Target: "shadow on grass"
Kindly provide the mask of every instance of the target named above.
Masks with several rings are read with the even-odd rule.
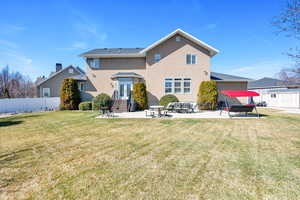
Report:
[[[19,121],[21,120],[17,121],[0,121],[0,127],[11,126],[20,124],[24,121]]]

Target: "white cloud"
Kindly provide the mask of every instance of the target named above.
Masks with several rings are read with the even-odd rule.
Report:
[[[25,30],[26,28],[25,26],[10,24],[3,24],[1,25],[0,26],[0,33],[7,35],[7,34],[11,34],[20,32]]]
[[[227,73],[235,75],[247,77],[256,79],[266,77],[274,77],[279,73],[281,69],[286,67],[291,66],[291,62],[290,62],[286,60],[266,60],[264,61],[260,61],[255,63],[249,64],[251,65],[233,67],[230,71],[224,71],[224,73]]]
[[[93,20],[91,20],[84,14],[78,11],[79,10],[72,9],[72,12],[76,19],[73,21],[76,21],[77,22],[73,25],[75,29],[81,36],[82,37],[87,40],[90,39],[92,39],[97,43],[105,41],[107,38],[107,33],[100,28],[100,24],[94,23]]]
[[[6,40],[4,40],[0,39],[0,44],[3,48],[4,45],[5,47],[14,49],[18,48],[18,45],[16,43]]]
[[[252,70],[254,70],[256,68],[252,66],[248,66],[246,67],[240,67],[232,70],[232,72],[246,72]]]
[[[204,26],[204,29],[207,30],[212,30],[217,28],[217,24],[213,23],[212,24],[208,24]]]
[[[19,50],[18,45],[13,42],[5,40],[0,40],[0,69],[8,65],[12,71],[17,71],[25,75],[30,76],[33,80],[39,75],[42,73],[41,69],[35,66],[33,60],[29,57],[25,55]]]
[[[81,50],[86,49],[88,48],[88,44],[85,42],[81,41],[77,41],[75,42],[71,45],[69,46],[71,47],[61,48],[57,48],[60,50]]]

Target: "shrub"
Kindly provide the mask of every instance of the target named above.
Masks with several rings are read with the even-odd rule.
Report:
[[[78,88],[77,81],[71,78],[68,78],[63,80],[61,90],[61,94],[60,98],[61,100],[60,109],[63,110],[78,110],[78,106],[81,100],[80,99],[80,92]]]
[[[93,110],[100,110],[100,107],[110,107],[111,105],[111,101],[112,101],[110,96],[108,94],[102,93],[97,96],[93,98],[92,102],[92,106]]]
[[[202,82],[199,88],[197,103],[200,105],[199,109],[208,109],[215,110],[217,106],[217,100],[218,94],[216,81],[202,81]]]
[[[175,95],[169,94],[164,96],[160,99],[159,104],[166,107],[169,103],[176,102],[178,102],[179,101],[177,97]]]
[[[136,105],[136,109],[139,110],[144,110],[148,108],[148,103],[147,92],[145,83],[139,82],[141,83],[135,83],[133,86],[133,97]]]
[[[86,110],[91,110],[92,108],[92,102],[91,101],[87,101],[85,102],[81,102],[79,105],[79,110],[85,111]]]

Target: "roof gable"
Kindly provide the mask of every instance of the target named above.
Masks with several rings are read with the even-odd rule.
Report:
[[[213,56],[220,52],[219,51],[211,46],[191,35],[187,33],[180,29],[178,29],[150,45],[146,48],[110,48],[94,49],[81,54],[78,56],[89,57],[140,57],[145,57],[147,51],[148,51],[155,47],[174,36],[178,34],[203,48],[208,50],[210,52],[210,56]]]
[[[180,29],[177,29],[168,35],[164,37],[150,45],[146,48],[141,51],[140,53],[145,53],[150,50],[162,43],[166,41],[176,35],[180,35],[188,39],[198,45],[202,47],[203,48],[207,49],[210,53],[211,56],[213,56],[220,52],[219,51],[211,46],[207,44],[193,36],[187,33]]]
[[[277,79],[266,77],[264,77],[264,78],[253,81],[249,83],[248,88],[259,88],[276,87],[286,87],[287,85],[284,81]]]
[[[83,76],[81,77],[85,76],[85,75],[84,71],[79,68],[80,67],[75,67],[71,65],[69,66],[64,68],[59,71],[52,74],[47,78],[37,84],[37,86],[38,86],[44,83],[54,77],[58,75],[64,71],[70,68],[72,68],[77,71],[80,75],[78,76]]]

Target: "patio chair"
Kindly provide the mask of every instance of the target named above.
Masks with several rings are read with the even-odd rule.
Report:
[[[165,109],[170,112],[174,112],[174,103],[176,102],[172,102],[168,104]]]
[[[151,117],[155,117],[155,111],[151,110],[145,110],[146,117],[150,116]]]

